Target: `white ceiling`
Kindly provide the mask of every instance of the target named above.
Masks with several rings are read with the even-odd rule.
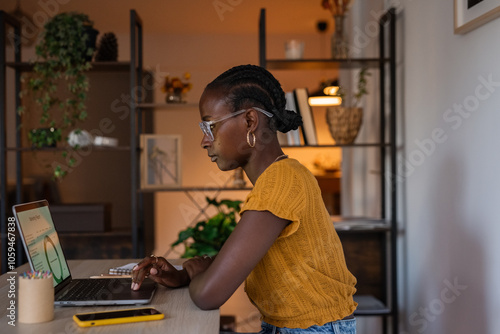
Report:
[[[316,31],[316,25],[319,20],[331,21],[329,12],[323,9],[319,0],[170,0],[50,0],[20,0],[21,10],[34,20],[38,26],[45,18],[53,16],[56,12],[71,11],[78,11],[87,14],[94,22],[96,28],[102,32],[112,31],[118,33],[128,33],[129,25],[129,9],[135,9],[143,21],[145,33],[172,34],[191,34],[195,33],[208,34],[228,34],[257,33],[259,9],[265,7],[267,11],[267,28],[269,33],[312,33]],[[10,12],[16,7],[17,0],[1,0],[0,9]]]

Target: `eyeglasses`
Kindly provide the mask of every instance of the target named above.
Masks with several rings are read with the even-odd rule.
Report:
[[[214,136],[212,132],[213,126],[217,123],[233,117],[235,117],[249,110],[249,109],[253,109],[258,111],[262,113],[268,117],[273,117],[273,114],[260,108],[254,107],[246,109],[245,109],[234,112],[224,116],[218,119],[209,121],[203,121],[199,123],[199,125],[204,134],[208,137],[210,141],[214,141]]]

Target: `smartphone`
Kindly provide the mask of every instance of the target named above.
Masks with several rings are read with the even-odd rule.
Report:
[[[156,320],[164,319],[164,315],[152,307],[146,308],[126,309],[109,311],[85,313],[78,313],[73,316],[73,320],[81,327],[88,327],[95,326],[116,324],[136,322]]]

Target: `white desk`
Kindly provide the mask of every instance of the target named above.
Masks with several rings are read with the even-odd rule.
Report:
[[[6,316],[10,313],[7,309],[11,300],[8,296],[9,290],[9,283],[8,279],[12,275],[6,274],[0,276],[0,333],[36,334],[83,333],[87,334],[100,333],[149,333],[156,334],[160,333],[199,334],[219,333],[219,323],[220,315],[219,310],[205,311],[198,308],[191,300],[187,288],[171,289],[159,286],[150,305],[166,315],[163,320],[85,328],[78,327],[71,317],[76,313],[98,311],[104,311],[110,309],[135,308],[140,306],[78,307],[56,307],[54,311],[54,320],[45,323],[33,324],[22,324],[17,321],[17,308],[15,327],[8,324],[10,320]],[[68,261],[72,274],[74,278],[82,278],[107,273],[109,268],[126,264],[137,260],[126,259],[122,260],[74,260]],[[26,264],[17,269],[17,274],[29,270],[30,267]],[[175,261],[170,261],[175,265]]]

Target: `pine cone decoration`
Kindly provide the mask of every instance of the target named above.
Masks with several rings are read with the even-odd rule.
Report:
[[[106,33],[100,38],[95,57],[95,61],[117,61],[118,57],[118,42],[115,34],[110,32],[111,33]]]

